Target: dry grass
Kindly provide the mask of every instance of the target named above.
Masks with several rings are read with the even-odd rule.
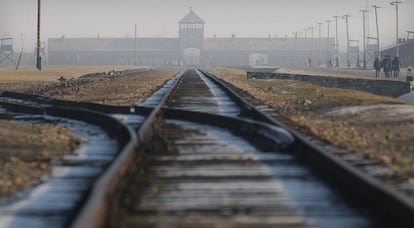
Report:
[[[362,105],[382,103],[403,103],[392,98],[372,94],[360,91],[324,87],[299,81],[289,80],[247,80],[245,71],[235,69],[213,68],[208,71],[231,83],[237,87],[251,94],[267,105],[277,108],[281,113],[288,117],[293,113],[315,111],[319,111],[339,106]]]
[[[0,84],[9,83],[17,83],[39,81],[43,81],[47,82],[56,81],[60,76],[64,76],[66,78],[76,78],[85,74],[99,72],[106,72],[112,70],[123,70],[127,69],[136,68],[131,66],[49,66],[51,67],[46,67],[40,71],[34,68],[20,68],[18,71],[13,68],[0,68]]]
[[[0,120],[0,146],[0,165],[1,169],[0,176],[0,197],[7,196],[28,186],[37,182],[41,176],[50,170],[52,165],[52,160],[57,159],[65,155],[73,152],[80,142],[78,139],[74,138],[68,128],[56,127],[45,124],[27,125],[18,124],[5,120]]]
[[[81,101],[114,105],[132,105],[140,99],[149,96],[154,91],[161,87],[164,83],[178,72],[178,69],[166,69],[162,70],[142,70],[133,75],[112,77],[105,76],[94,78],[88,78],[89,82],[85,84],[75,84],[64,87],[53,87],[44,92],[48,95],[60,99],[76,101]]]
[[[276,109],[282,122],[306,134],[312,134],[339,147],[364,154],[371,158],[379,160],[398,173],[414,182],[414,118],[394,110],[395,106],[391,106],[386,110],[378,108],[349,115],[331,116],[326,115],[326,112],[334,108],[350,106],[359,106],[379,104],[404,104],[401,101],[391,98],[358,91],[324,87],[298,81],[284,80],[247,80],[245,71],[233,69],[213,68],[207,70],[253,96],[261,102]]]

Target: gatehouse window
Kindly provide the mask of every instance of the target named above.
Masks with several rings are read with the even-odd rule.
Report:
[[[180,28],[183,29],[201,29],[203,28],[203,24],[193,23],[188,24],[184,23],[186,24],[180,24]]]

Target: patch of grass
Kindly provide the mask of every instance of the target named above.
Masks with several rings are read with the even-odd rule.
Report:
[[[126,66],[49,66],[51,67],[46,67],[40,71],[34,68],[21,68],[18,70],[11,68],[0,68],[0,84],[11,83],[31,82],[42,81],[50,82],[51,81],[56,81],[60,76],[64,76],[66,78],[76,78],[81,76],[85,74],[99,72],[106,72],[112,70],[122,70],[134,68],[138,67]]]
[[[0,120],[0,165],[1,169],[0,176],[0,197],[7,196],[37,182],[39,178],[51,169],[53,160],[58,159],[63,156],[72,153],[80,145],[80,140],[74,137],[68,128],[56,127],[46,124],[38,124],[34,125],[28,124],[19,124],[6,120]]]
[[[282,115],[290,116],[291,112],[314,111],[316,112],[340,106],[362,105],[382,103],[390,103],[394,104],[402,102],[392,98],[373,94],[361,91],[324,87],[300,81],[286,80],[263,80],[247,79],[245,71],[235,69],[217,68],[209,68],[208,71],[226,81],[247,92],[255,97],[265,104],[278,109]]]

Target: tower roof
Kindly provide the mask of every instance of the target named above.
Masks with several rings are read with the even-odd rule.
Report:
[[[190,8],[190,12],[179,21],[179,23],[203,23],[204,25],[204,22],[199,16],[194,13],[191,7]]]

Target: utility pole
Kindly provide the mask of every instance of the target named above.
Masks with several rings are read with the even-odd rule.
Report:
[[[330,37],[330,24],[331,20],[326,20],[327,24],[327,66],[330,67],[331,67],[330,60],[331,60],[330,57],[330,41],[329,43]]]
[[[312,60],[313,56],[314,42],[314,27],[309,27],[309,28],[311,31],[311,43],[310,41],[311,45],[311,50],[310,48],[311,52],[310,57]]]
[[[293,33],[295,37],[294,46],[294,48],[295,52],[296,52],[298,51],[297,44],[298,33],[296,32]],[[296,65],[299,65],[299,60],[298,55],[299,57],[298,53],[295,53],[296,55]]]
[[[336,55],[335,58],[335,67],[338,68],[339,68],[339,48],[338,31],[338,18],[341,16],[333,16],[335,19],[335,25],[336,23],[335,27],[336,31],[335,48]]]
[[[318,24],[319,26],[319,45],[318,50],[319,48],[319,55],[318,64],[320,67],[321,63],[321,25],[324,24],[319,22]]]
[[[346,25],[347,41],[347,66],[350,67],[350,57],[349,53],[350,55],[349,50],[349,34],[348,19],[351,16],[349,15],[345,15],[341,17],[344,18],[346,21]]]
[[[396,57],[399,57],[399,49],[398,34],[398,4],[403,3],[400,1],[394,1],[389,4],[394,5],[395,5],[396,11]]]
[[[379,61],[381,58],[380,52],[379,37],[379,31],[378,22],[377,9],[380,8],[379,6],[375,5],[371,6],[374,7],[375,11],[376,24],[377,42],[377,57]]]
[[[301,66],[302,64],[302,46],[301,42],[302,44],[301,39],[301,31],[299,31],[297,32],[298,36],[298,66]]]
[[[339,55],[339,48],[338,33],[338,18],[341,16],[332,16],[335,18],[335,22],[336,26],[335,25],[336,31],[336,42],[335,40],[336,46],[336,55]]]
[[[134,65],[137,66],[137,24],[135,24],[135,29],[134,44]]]
[[[308,54],[307,45],[308,47],[307,42],[307,33],[308,29],[306,28],[304,29],[305,33],[305,40],[304,44],[305,42],[304,47],[305,45],[304,49],[305,57],[305,63],[306,61],[307,56],[308,58]]]
[[[363,69],[366,70],[366,36],[365,19],[365,14],[369,11],[364,9],[365,10],[361,10],[361,11],[363,14]]]
[[[41,46],[40,39],[40,16],[41,4],[41,0],[38,0],[38,7],[37,24],[37,53],[36,64],[36,68],[39,70],[41,70],[41,64],[40,47]]]

